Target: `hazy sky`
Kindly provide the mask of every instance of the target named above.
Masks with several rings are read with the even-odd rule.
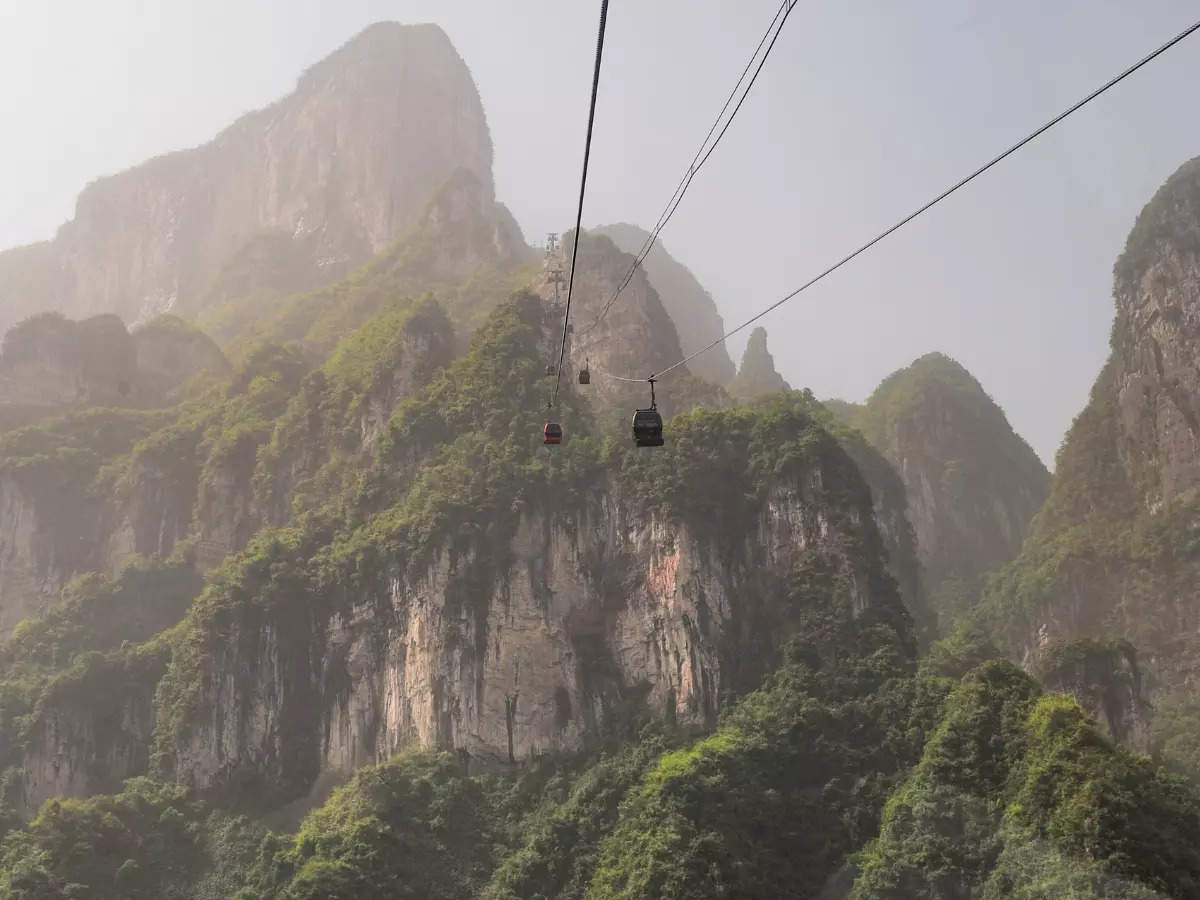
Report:
[[[748,102],[663,236],[664,244],[710,288],[729,326],[763,308],[1199,17],[1195,0],[845,0],[833,3],[801,0]],[[187,0],[0,0],[0,247],[46,238],[73,213],[74,196],[86,182],[166,151],[204,142],[239,114],[288,93],[300,72],[373,21],[438,22],[448,32],[479,84],[495,145],[497,189],[532,240],[572,224],[599,3],[582,0]],[[792,385],[860,401],[885,375],[931,349],[947,352],[970,368],[1048,464],[1104,359],[1112,314],[1111,266],[1138,211],[1173,169],[1200,151],[1194,89],[1200,81],[1200,41],[1198,34],[843,271],[764,319],[778,367]],[[585,223],[654,222],[779,0],[612,0]],[[744,334],[729,349],[739,358]]]

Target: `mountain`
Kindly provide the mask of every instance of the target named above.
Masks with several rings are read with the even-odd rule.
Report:
[[[331,281],[386,248],[416,222],[432,192],[460,168],[474,174],[489,197],[492,193],[492,147],[483,109],[468,69],[439,26],[381,23],[370,27],[302,75],[293,93],[264,109],[244,115],[207,145],[162,156],[87,186],[79,196],[74,218],[62,226],[52,241],[0,253],[0,332],[33,313],[55,309],[74,319],[112,312],[131,324],[168,312],[192,316],[235,293],[277,297]]]
[[[1194,587],[1200,562],[1195,543],[1200,472],[1197,359],[1200,355],[1200,289],[1200,160],[1192,160],[1172,175],[1138,216],[1114,269],[1115,312],[1110,356],[1094,384],[1088,404],[1073,423],[1060,448],[1049,497],[1020,556],[1001,572],[984,596],[979,618],[1015,657],[1033,662],[1057,644],[1085,639],[1122,640],[1136,650],[1151,701],[1165,713],[1150,724],[1157,744],[1175,747],[1175,763],[1194,768],[1200,755],[1191,744],[1194,685],[1200,654],[1195,636],[1200,620]]]
[[[1200,792],[1157,760],[1200,778],[1200,711],[1182,690],[1148,710],[1142,688],[1168,671],[1129,642],[1113,637],[1047,643],[1023,672],[1012,661],[999,579],[980,579],[979,569],[1014,547],[1040,470],[976,381],[946,357],[927,357],[888,379],[866,405],[820,404],[810,391],[786,389],[758,332],[729,391],[683,366],[656,383],[666,445],[633,447],[629,412],[649,402],[647,376],[682,357],[681,331],[648,271],[636,271],[618,305],[599,316],[633,259],[605,234],[581,233],[572,320],[563,344],[562,248],[535,259],[481,173],[458,164],[430,183],[404,228],[343,275],[307,284],[308,245],[277,234],[255,237],[219,266],[190,317],[160,316],[130,331],[113,312],[78,320],[43,312],[10,329],[0,349],[0,373],[41,418],[0,438],[0,898],[314,900],[595,898],[1172,897],[1200,900]],[[923,589],[915,534],[951,574],[985,581],[983,602],[946,606],[959,621],[939,635]],[[1146,513],[1167,530],[1118,532],[1133,547],[1171,546],[1185,562],[1189,530],[1151,500]],[[1051,498],[1035,530],[1065,521],[1078,490]],[[549,418],[566,431],[561,446],[541,440]]]
[[[651,285],[658,294],[678,333],[681,348],[685,354],[691,354],[721,336],[725,329],[714,300],[690,270],[668,252],[661,240],[657,240],[645,259],[642,266]],[[724,346],[720,345],[694,360],[690,368],[698,376],[719,385],[728,385],[736,372]],[[619,223],[593,229],[596,233],[609,237],[620,251],[637,257],[650,234],[635,225]]]
[[[913,526],[923,570],[923,584],[930,603],[945,628],[974,604],[984,573],[1016,557],[1031,523],[1047,494],[1049,474],[1030,447],[1014,432],[1002,411],[967,370],[944,354],[930,353],[884,379],[864,406],[829,400],[828,404],[840,418],[858,429],[897,470],[906,488],[909,520]]]

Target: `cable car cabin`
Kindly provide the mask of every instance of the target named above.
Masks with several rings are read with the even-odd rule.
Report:
[[[557,445],[561,444],[563,436],[563,431],[559,423],[545,423],[543,431],[543,443],[546,445]]]
[[[578,383],[582,385],[586,385],[590,384],[590,371],[586,366],[580,370],[578,376]]]
[[[664,445],[662,419],[656,408],[636,410],[633,420],[632,428],[635,445],[639,447],[655,447]]]

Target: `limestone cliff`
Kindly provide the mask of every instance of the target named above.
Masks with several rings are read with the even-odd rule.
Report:
[[[456,750],[486,764],[523,760],[542,751],[575,749],[595,738],[630,706],[685,723],[711,724],[726,693],[743,691],[767,670],[788,634],[805,627],[806,613],[776,601],[789,583],[818,598],[844,589],[848,615],[904,616],[885,564],[868,493],[845,453],[831,439],[817,459],[793,467],[739,522],[681,521],[645,509],[641,498],[608,477],[593,482],[568,510],[539,503],[511,504],[503,493],[496,507],[475,512],[417,558],[384,555],[320,585],[302,580],[275,587],[254,569],[235,576],[236,593],[210,597],[198,610],[200,629],[182,646],[160,693],[159,764],[187,785],[224,794],[238,784],[257,783],[279,800],[304,794],[321,772],[352,769],[411,743]],[[255,547],[269,559],[333,558],[303,543]]]
[[[467,169],[492,191],[492,145],[479,97],[467,67],[438,26],[383,23],[372,26],[302,75],[294,93],[267,108],[245,115],[206,145],[161,156],[130,170],[89,184],[79,197],[74,218],[62,226],[52,242],[0,253],[0,331],[33,313],[55,308],[74,318],[113,312],[132,324],[169,311],[194,316],[203,302],[242,291],[273,297],[327,282],[385,248],[413,224],[433,190],[459,168]]]
[[[1089,403],[1074,422],[1059,451],[1050,496],[1020,557],[1004,570],[988,594],[982,614],[1015,655],[1028,660],[1052,642],[1089,638],[1124,639],[1137,648],[1152,699],[1193,684],[1200,671],[1200,647],[1195,638],[1200,622],[1194,588],[1200,565],[1194,542],[1200,474],[1200,430],[1196,417],[1200,396],[1197,368],[1200,352],[1200,160],[1192,160],[1174,173],[1140,214],[1114,270],[1115,315],[1109,359],[1096,380]]]
[[[647,277],[669,315],[678,334],[681,348],[685,354],[690,354],[719,337],[724,331],[724,324],[711,295],[700,283],[689,269],[670,254],[660,238],[646,256],[643,267]],[[724,346],[717,346],[693,362],[691,369],[698,376],[719,385],[726,385],[734,378],[735,370]],[[596,233],[607,236],[622,252],[637,257],[650,235],[639,227],[625,222],[593,229]]]
[[[924,585],[929,601],[946,627],[975,603],[983,574],[1015,557],[1047,492],[1049,475],[1030,447],[1014,432],[1003,413],[962,365],[941,354],[928,354],[884,380],[863,407],[834,401],[828,405],[842,418],[855,427],[892,463],[906,487],[908,509],[924,571]]]

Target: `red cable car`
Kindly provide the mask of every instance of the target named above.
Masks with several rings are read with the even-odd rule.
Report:
[[[543,433],[543,443],[546,445],[557,445],[561,444],[563,436],[563,431],[561,427],[558,423],[548,422],[544,424]]]

